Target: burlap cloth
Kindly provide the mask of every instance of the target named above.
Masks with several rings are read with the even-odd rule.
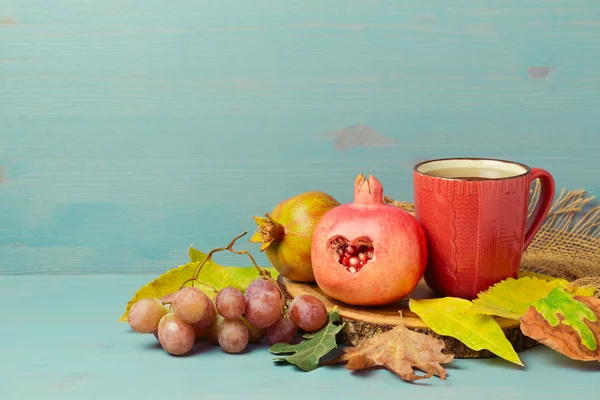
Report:
[[[556,198],[549,214],[522,258],[521,270],[549,275],[562,278],[572,282],[578,286],[592,286],[600,289],[600,205],[593,206],[592,202],[595,197],[589,195],[583,190],[568,191],[563,189]],[[539,181],[534,181],[531,191],[529,210],[530,216],[539,199],[540,189]],[[385,196],[384,200],[388,203],[401,207],[414,215],[415,211],[413,203],[407,202],[401,202]]]

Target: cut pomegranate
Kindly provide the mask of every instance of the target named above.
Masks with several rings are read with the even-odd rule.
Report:
[[[346,270],[351,273],[356,273],[367,264],[369,260],[373,258],[374,254],[374,250],[370,241],[365,238],[356,239],[357,245],[348,244],[348,241],[341,237],[336,237],[330,241],[330,246],[335,252],[338,262],[345,267]]]
[[[311,263],[317,284],[324,294],[334,299],[351,305],[368,306],[377,306],[391,304],[406,297],[414,290],[424,273],[428,259],[428,249],[425,234],[418,220],[406,211],[396,206],[384,203],[382,184],[372,175],[367,180],[363,174],[358,174],[354,186],[354,201],[331,209],[322,217],[314,231],[311,246]],[[342,248],[342,255],[337,251]]]

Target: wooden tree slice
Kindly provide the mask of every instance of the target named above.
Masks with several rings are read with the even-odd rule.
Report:
[[[476,351],[471,349],[455,338],[439,335],[434,332],[414,313],[408,308],[408,299],[382,307],[363,307],[351,306],[331,298],[324,294],[316,284],[310,284],[292,281],[279,275],[278,280],[279,284],[289,301],[302,294],[310,294],[320,299],[329,311],[336,305],[342,319],[346,324],[341,333],[342,337],[342,343],[348,346],[356,346],[360,340],[371,337],[377,333],[389,330],[402,321],[408,329],[433,336],[445,342],[444,352],[451,352],[457,358],[483,358],[494,357],[494,354],[486,350]],[[521,332],[519,321],[498,317],[496,319],[503,330],[507,338],[517,352],[536,346],[538,342],[526,336]],[[437,297],[422,280],[410,296],[416,299],[424,299]]]

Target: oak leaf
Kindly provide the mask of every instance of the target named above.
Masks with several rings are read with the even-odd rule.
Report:
[[[351,370],[359,370],[366,369],[376,366],[382,366],[389,370],[405,381],[412,381],[437,376],[442,379],[446,379],[447,372],[439,363],[449,363],[455,357],[451,354],[443,354],[444,342],[431,336],[407,329],[404,324],[400,323],[391,330],[377,334],[370,338],[364,339],[354,347],[346,348],[341,356],[327,363],[332,364],[347,362],[346,369]],[[417,375],[413,368],[423,371],[424,375]]]
[[[589,296],[575,296],[561,288],[556,288],[548,296],[532,305],[520,320],[522,333],[536,340],[550,348],[573,359],[587,361],[600,360],[600,348],[597,344],[600,340],[600,299]]]
[[[274,354],[278,354],[293,353],[290,355],[274,358],[275,362],[288,362],[297,366],[307,372],[316,369],[319,365],[320,359],[326,355],[331,351],[337,348],[336,335],[342,330],[345,325],[342,321],[339,313],[336,308],[328,313],[328,323],[318,331],[313,333],[307,333],[303,335],[304,340],[298,344],[276,343],[269,348],[269,351]]]

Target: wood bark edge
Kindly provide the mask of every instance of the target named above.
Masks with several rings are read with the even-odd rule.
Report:
[[[394,325],[381,324],[349,318],[340,312],[341,320],[346,323],[340,334],[340,343],[346,346],[355,346],[362,340],[373,336],[378,333],[387,331],[393,329]],[[493,353],[487,350],[483,350],[477,351],[470,348],[458,340],[452,337],[439,335],[428,328],[422,328],[407,326],[408,329],[431,336],[443,341],[445,345],[443,352],[447,354],[450,353],[454,354],[456,358],[463,359],[496,357]],[[521,331],[518,323],[514,326],[502,328],[508,340],[513,346],[516,352],[519,352],[539,345],[539,342],[526,336]],[[287,301],[291,302],[294,297],[289,291],[283,279],[280,275],[277,280]]]

